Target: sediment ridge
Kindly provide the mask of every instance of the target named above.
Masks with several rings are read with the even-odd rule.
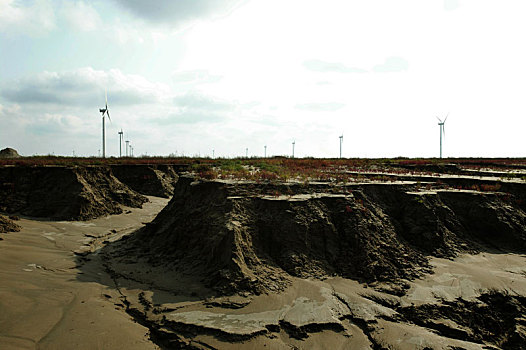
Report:
[[[289,284],[290,277],[323,279],[329,276],[340,276],[364,282],[385,281],[393,283],[393,293],[403,293],[404,281],[414,279],[431,270],[428,264],[428,257],[453,257],[462,252],[478,252],[485,249],[521,252],[526,251],[526,215],[510,193],[446,189],[440,187],[419,191],[414,183],[359,184],[337,185],[323,183],[302,184],[298,183],[260,184],[248,182],[199,181],[183,176],[177,184],[173,198],[154,221],[127,240],[123,248],[139,257],[156,261],[184,274],[200,277],[207,286],[223,294],[239,293],[245,291],[256,294],[284,290]]]

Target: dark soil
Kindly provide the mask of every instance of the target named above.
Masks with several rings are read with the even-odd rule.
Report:
[[[365,282],[387,281],[399,284],[398,293],[403,293],[404,279],[413,279],[429,271],[428,256],[452,257],[461,252],[475,252],[488,248],[522,252],[526,251],[526,215],[514,202],[498,194],[450,191],[413,193],[415,186],[395,184],[379,184],[340,186],[321,184],[304,185],[209,182],[195,182],[190,178],[182,177],[176,186],[173,198],[154,221],[124,243],[128,255],[150,259],[154,265],[163,264],[175,270],[202,278],[206,285],[224,294],[246,291],[257,293],[283,290],[288,284],[289,276],[322,278],[326,276],[337,275]],[[300,193],[309,194],[304,197],[290,197]],[[288,194],[279,198],[276,194]]]
[[[418,307],[412,306],[397,309],[403,321],[409,321],[421,326],[432,329],[444,336],[479,343],[488,343],[504,349],[526,349],[526,297],[520,296],[513,296],[509,294],[495,291],[491,291],[478,297],[478,301],[468,301],[460,299],[451,302],[445,301],[438,305],[426,304]],[[452,321],[458,325],[456,327],[439,321],[444,319]]]
[[[169,198],[173,195],[174,187],[178,179],[178,175],[175,171],[173,166],[167,165],[112,165],[111,167],[114,175],[123,183],[130,187],[132,189],[144,195],[148,195],[166,198]]]
[[[21,227],[10,219],[2,215],[0,215],[0,233],[15,232],[19,232],[21,229]]]
[[[61,220],[86,220],[106,215],[122,213],[121,205],[132,207],[141,207],[148,199],[139,194],[120,182],[112,173],[110,167],[47,167],[0,167],[0,209],[9,213],[19,213],[23,215]]]

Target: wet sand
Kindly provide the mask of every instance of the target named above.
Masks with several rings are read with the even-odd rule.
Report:
[[[0,344],[3,349],[158,349],[148,338],[148,329],[138,324],[119,305],[119,295],[114,288],[109,287],[112,281],[101,266],[92,271],[91,279],[101,282],[83,282],[78,278],[80,273],[89,274],[87,270],[79,271],[78,254],[95,250],[102,245],[142,226],[142,222],[149,222],[166,203],[166,199],[150,197],[150,203],[146,203],[142,209],[124,208],[132,213],[105,217],[84,222],[60,222],[23,219],[17,222],[22,228],[21,232],[2,234],[3,239],[0,243]]]

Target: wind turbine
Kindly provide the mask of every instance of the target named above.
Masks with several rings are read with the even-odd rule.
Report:
[[[264,158],[266,158],[267,150],[267,145],[265,145],[264,148]]]
[[[445,125],[444,125],[448,117],[449,113],[448,113],[443,121],[437,117],[437,118],[439,122],[438,124],[440,128],[440,158],[442,158],[442,137],[444,136],[445,139]]]
[[[123,136],[123,132],[121,128],[121,131],[118,132],[119,136],[119,152],[121,158],[122,156],[122,150]]]
[[[295,148],[295,139],[292,143],[292,158],[294,158]]]
[[[246,148],[246,158],[248,158],[248,148]]]
[[[109,112],[107,98],[107,90],[105,93],[105,99],[106,101],[105,108],[99,109],[99,110],[102,115],[102,157],[105,158],[105,115],[107,115],[111,123],[111,118]]]
[[[342,157],[342,150],[343,136],[343,132],[341,136],[339,136],[340,150],[340,160]]]
[[[129,135],[126,136],[128,136],[128,140],[125,141],[126,145],[126,157],[128,157],[129,143],[130,142],[129,139]]]

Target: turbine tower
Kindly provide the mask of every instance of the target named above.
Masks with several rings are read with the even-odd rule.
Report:
[[[343,137],[343,133],[340,137],[339,135],[340,153],[340,160],[342,157],[342,149]]]
[[[128,154],[129,150],[128,152],[129,148],[129,142],[131,141],[127,140],[125,141],[126,145],[126,149],[124,150],[126,150],[125,154],[126,152],[126,157],[128,157],[129,153]],[[129,140],[129,136],[128,134],[128,138]]]
[[[295,148],[295,139],[292,143],[292,158],[294,158]]]
[[[102,115],[102,157],[105,158],[105,115],[107,115],[111,123],[111,118],[109,112],[107,98],[107,90],[105,93],[105,99],[106,101],[105,108],[99,109],[99,110]]]
[[[449,113],[448,113],[443,121],[437,117],[437,118],[439,122],[438,124],[440,128],[440,158],[442,158],[442,148],[443,140],[442,142],[443,135],[445,138],[445,123],[448,117]]]
[[[122,150],[123,136],[123,132],[121,128],[121,131],[118,132],[119,138],[119,154],[121,158],[122,156]]]
[[[267,156],[267,145],[265,145],[264,148],[264,158],[268,157]]]

